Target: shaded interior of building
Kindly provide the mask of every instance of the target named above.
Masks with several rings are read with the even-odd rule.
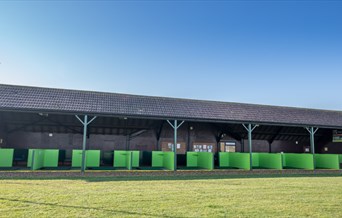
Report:
[[[72,149],[82,149],[83,126],[74,115],[56,114],[12,112],[0,112],[0,148],[14,148],[14,166],[24,166],[27,159],[25,149],[60,149],[60,166],[70,166]],[[172,151],[174,131],[166,120],[150,119],[142,119],[126,117],[119,117],[99,116],[88,126],[86,150],[101,150],[101,166],[113,166],[113,150],[141,150],[141,166],[151,166],[150,157],[152,151]],[[185,121],[179,128],[177,134],[177,168],[186,166],[186,151],[209,152],[214,153],[215,166],[218,161],[218,152],[249,152],[248,141],[248,133],[241,123],[216,123]],[[281,153],[310,153],[310,136],[305,127],[268,125],[258,125],[252,133],[252,152]],[[342,154],[342,142],[332,142],[332,129],[319,128],[315,135],[315,153]]]

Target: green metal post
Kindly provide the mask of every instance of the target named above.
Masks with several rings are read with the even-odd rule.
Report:
[[[249,147],[250,159],[250,170],[252,170],[252,165],[253,167],[252,160],[252,133],[255,128],[259,126],[260,125],[255,124],[252,128],[252,124],[250,122],[247,127],[245,124],[242,124],[245,129],[247,130],[248,134],[248,143]]]
[[[83,173],[85,172],[86,164],[86,144],[87,130],[88,120],[88,116],[86,115],[84,116],[83,131],[83,140],[82,153],[82,157],[81,172]]]
[[[250,159],[250,170],[252,170],[252,125],[250,124],[248,124],[248,143],[249,147]]]
[[[314,127],[306,127],[306,130],[309,132],[310,136],[310,144],[311,152],[313,156],[313,163],[314,169],[316,169],[315,156],[315,149],[314,136],[315,134],[318,130],[318,128],[315,129]]]
[[[178,129],[177,124],[177,120],[174,120],[174,144],[173,148],[174,154],[174,171],[176,171],[177,167],[177,127]]]
[[[311,150],[312,154],[315,154],[315,150],[314,135],[314,131],[313,127],[310,127],[310,142]]]
[[[85,172],[86,164],[86,146],[87,130],[87,126],[98,117],[94,116],[88,123],[88,115],[85,115],[84,117],[84,121],[82,121],[78,115],[75,115],[75,116],[83,125],[83,140],[82,151],[82,155],[81,172],[83,173]]]
[[[172,124],[168,119],[167,121],[169,124],[174,130],[174,141],[173,145],[174,159],[174,171],[178,170],[177,169],[177,130],[184,122],[183,120],[178,126],[177,122],[179,121],[175,120],[174,119],[174,124]]]
[[[310,127],[310,132],[309,130],[310,134],[310,140],[311,152],[313,156],[313,165],[314,169],[316,169],[315,156],[315,147],[314,136],[315,132],[313,127]]]

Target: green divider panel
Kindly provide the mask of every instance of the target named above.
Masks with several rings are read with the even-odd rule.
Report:
[[[281,170],[282,168],[282,158],[281,154],[269,153],[252,153],[252,162],[253,168],[273,169],[277,169]]]
[[[174,152],[164,152],[163,165],[163,166],[165,169],[174,170]]]
[[[230,165],[229,158],[230,156],[228,152],[219,152],[219,167],[233,167],[231,166]]]
[[[81,167],[82,161],[82,150],[73,150],[72,153],[72,167]]]
[[[100,150],[87,150],[86,153],[86,167],[99,167],[100,165]]]
[[[44,158],[43,167],[58,167],[59,151],[58,149],[45,149],[47,150],[43,150],[44,154]]]
[[[140,151],[131,151],[133,159],[132,162],[132,167],[139,167],[140,165]]]
[[[164,152],[160,151],[152,151],[152,167],[163,167],[163,164]]]
[[[165,169],[174,170],[174,152],[167,152],[157,151],[153,151],[152,154],[152,167],[165,168]]]
[[[28,152],[28,154],[27,167],[31,167],[32,163],[32,155],[34,150],[38,150],[36,149],[29,149]]]
[[[36,170],[44,167],[44,150],[42,149],[29,149],[28,160],[27,166],[31,168],[32,170]]]
[[[339,163],[342,164],[342,154],[340,154],[339,157]]]
[[[313,155],[311,154],[306,154],[288,153],[284,153],[282,154],[283,164],[283,168],[287,168],[304,169],[309,169],[313,170],[314,169],[313,160]]]
[[[199,152],[198,166],[201,168],[212,170],[213,170],[214,166],[214,161],[213,157],[214,159],[213,153],[209,152]]]
[[[187,167],[195,167],[212,170],[214,168],[213,163],[213,153],[209,152],[187,152]]]
[[[198,153],[200,152],[188,152],[187,151],[186,156],[187,167],[198,167]]]
[[[86,150],[86,167],[99,167],[100,165],[100,150]],[[72,167],[81,167],[82,161],[82,150],[73,150],[72,155]]]
[[[226,152],[219,152],[219,166],[222,167],[236,168],[240,169],[244,169],[249,170],[250,168],[250,157],[249,153],[244,153]]]
[[[116,167],[128,167],[126,161],[127,163],[127,158],[128,152],[126,151],[114,151],[114,161],[113,166]]]
[[[260,167],[259,158],[260,154],[258,153],[252,153],[252,167],[255,168],[259,168]]]
[[[13,165],[13,159],[14,153],[14,149],[7,149],[7,148],[5,149],[1,148],[0,151],[0,167],[12,167]]]
[[[126,156],[126,160],[125,163],[128,169],[130,169],[134,166],[131,165],[133,165],[132,160],[133,162],[133,156],[132,158],[133,153],[127,152]]]
[[[124,167],[128,169],[130,169],[130,165],[132,162],[132,167],[139,167],[140,151],[114,151],[114,167]],[[131,159],[132,157],[132,161]]]
[[[334,154],[315,154],[315,160],[316,168],[321,169],[340,169],[339,156],[340,155]]]

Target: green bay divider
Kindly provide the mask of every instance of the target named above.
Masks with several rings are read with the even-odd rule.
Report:
[[[1,148],[0,151],[0,167],[12,167],[13,165],[13,159],[14,153],[14,149]]]
[[[283,168],[298,169],[307,169],[312,170],[314,169],[313,160],[313,155],[311,154],[307,154],[289,153],[284,153],[282,154],[283,164]]]
[[[27,166],[28,168],[29,166],[32,170],[36,170],[42,168],[43,168],[44,162],[44,151],[41,149],[29,149],[28,159]]]
[[[213,153],[209,152],[187,152],[186,156],[187,160],[187,167],[194,167],[206,169],[212,170],[214,168],[213,159]]]
[[[82,159],[82,150],[72,150],[72,167],[81,167]]]
[[[101,154],[100,150],[87,150],[86,153],[86,167],[99,167],[100,165],[100,156]]]
[[[200,152],[187,152],[186,155],[186,159],[187,167],[198,167],[198,154],[196,154]]]
[[[342,154],[339,154],[339,163],[342,164]]]
[[[174,152],[167,152],[157,151],[153,151],[152,154],[152,167],[164,168],[170,170],[174,170]]]
[[[58,149],[29,149],[28,159],[27,166],[34,170],[36,170],[45,167],[58,167],[58,163],[59,151]],[[33,159],[33,167],[32,164],[32,157]]]
[[[99,167],[100,165],[100,150],[86,150],[86,167]],[[72,167],[81,167],[82,161],[82,150],[73,150],[72,153]]]
[[[321,169],[340,169],[339,155],[335,154],[315,154],[315,160],[316,168]]]
[[[272,169],[277,169],[281,170],[283,168],[282,165],[282,158],[281,154],[271,153],[252,153],[252,162],[253,168]]]
[[[44,152],[44,156],[43,167],[58,167],[59,154],[59,150],[57,149],[45,149]]]
[[[236,168],[241,169],[250,170],[250,157],[249,153],[222,152],[219,152],[219,167]]]
[[[124,167],[128,169],[130,169],[133,167],[139,167],[140,153],[140,151],[114,151],[114,161],[113,166],[116,167]]]

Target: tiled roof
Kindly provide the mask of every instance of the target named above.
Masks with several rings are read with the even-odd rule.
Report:
[[[35,112],[51,112],[80,114],[99,115],[129,116],[135,117],[168,119],[177,118],[176,119],[228,122],[246,122],[276,124],[298,125],[302,126],[306,125],[332,127],[342,127],[342,111],[335,111],[299,108],[261,105],[210,101],[145,96],[111,93],[58,89],[34,87],[7,85],[0,85],[0,110],[30,111]]]

